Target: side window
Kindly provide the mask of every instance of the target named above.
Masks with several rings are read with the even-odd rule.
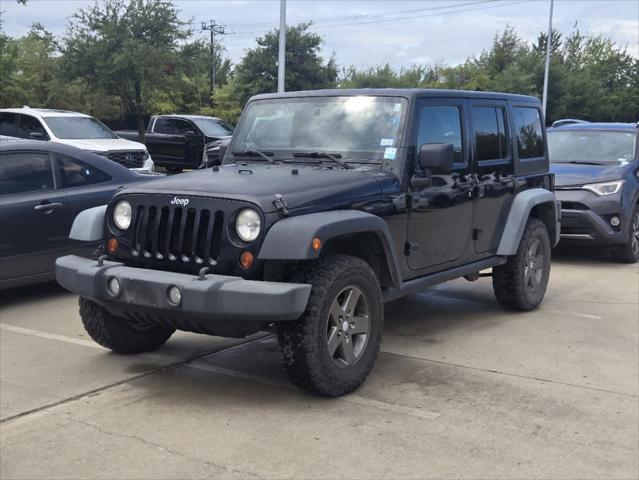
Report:
[[[464,163],[464,158],[462,144],[462,131],[461,124],[462,120],[460,107],[454,106],[422,106],[420,113],[419,128],[417,136],[417,148],[424,144],[439,143],[449,143],[453,145],[455,163]]]
[[[480,161],[504,159],[508,157],[508,151],[506,139],[504,109],[497,107],[472,107],[471,113],[475,138],[475,146],[477,154],[477,160]]]
[[[174,125],[175,134],[182,135],[183,135],[188,131],[195,131],[195,128],[188,122],[183,120],[177,119],[173,119],[175,127]]]
[[[173,134],[173,126],[169,118],[158,118],[155,122],[153,130],[155,133],[166,134]]]
[[[28,115],[20,115],[20,128],[24,133],[24,138],[50,139],[46,132],[40,121],[36,118],[32,117]],[[38,137],[32,136],[31,134],[36,134],[41,135]]]
[[[21,138],[26,138],[24,131],[20,129],[18,125],[19,115],[14,113],[0,113],[0,135]]]
[[[540,115],[538,109],[530,107],[516,107],[512,109],[515,128],[514,134],[517,140],[519,159],[539,158],[544,156],[544,148],[542,128]]]
[[[0,195],[7,195],[19,193],[44,191],[54,189],[53,175],[51,168],[51,161],[49,155],[45,153],[28,152],[0,153]]]
[[[111,179],[109,175],[93,166],[79,160],[60,154],[56,154],[58,169],[60,175],[62,188],[66,188],[91,185],[107,181]]]

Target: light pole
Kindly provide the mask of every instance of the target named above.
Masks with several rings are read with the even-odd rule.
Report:
[[[216,77],[216,60],[214,42],[215,33],[223,35],[225,32],[225,26],[217,24],[214,20],[210,19],[208,25],[206,22],[202,22],[201,27],[202,31],[210,30],[210,40],[211,66],[210,84],[209,101],[210,107],[213,107],[213,97],[215,85]]]
[[[285,57],[286,35],[286,0],[280,0],[280,17],[279,36],[278,59],[278,84],[277,91],[280,93],[285,91]]]
[[[548,28],[547,39],[546,51],[545,64],[544,79],[543,90],[543,99],[542,101],[544,118],[545,120],[547,105],[548,88],[549,78],[550,57],[551,53],[552,33],[552,20],[553,12],[554,0],[550,0],[550,7]]]

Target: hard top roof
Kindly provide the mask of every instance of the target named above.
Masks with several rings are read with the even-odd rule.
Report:
[[[394,88],[382,89],[374,88],[376,89],[336,89],[312,90],[293,92],[261,94],[252,97],[252,100],[271,99],[276,98],[338,96],[355,96],[359,95],[378,96],[401,96],[411,98],[421,97],[444,98],[451,98],[500,99],[524,102],[529,102],[540,103],[539,99],[533,96],[494,92],[438,89],[411,89],[407,88],[399,89]]]
[[[179,114],[178,114],[164,114],[160,115],[157,115],[157,117],[166,118],[176,118],[197,119],[211,119],[220,121],[221,119],[217,117],[202,115]]]

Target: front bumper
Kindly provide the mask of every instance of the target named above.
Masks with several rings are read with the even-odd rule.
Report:
[[[245,321],[270,322],[294,320],[300,317],[306,308],[312,285],[247,280],[237,277],[218,275],[206,275],[202,280],[197,276],[179,273],[129,267],[119,262],[104,261],[101,267],[96,260],[70,255],[56,259],[56,279],[61,286],[81,296],[95,300],[111,311],[124,311],[127,316],[141,312],[179,319],[194,316],[213,322],[226,321]],[[181,291],[181,303],[177,306],[170,303],[167,297],[168,288],[176,285]],[[106,284],[112,278],[118,278],[120,289],[118,296],[113,295]]]
[[[620,244],[628,241],[627,219],[623,211],[619,195],[600,197],[589,191],[578,189],[572,190],[555,190],[555,196],[561,203],[561,242],[579,242],[593,244]],[[611,226],[610,220],[614,216],[620,217],[621,223],[618,227]]]

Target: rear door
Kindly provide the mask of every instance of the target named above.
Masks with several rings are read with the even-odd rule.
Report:
[[[490,252],[495,253],[499,243],[514,194],[514,166],[507,105],[505,101],[495,100],[482,100],[470,99],[470,113],[474,163],[477,175],[477,183],[474,228],[473,234],[475,250],[478,253]]]
[[[52,158],[47,152],[35,151],[16,151],[0,153],[0,242],[0,279],[2,280],[53,272],[55,259],[68,251],[68,207],[64,192],[56,188]]]

